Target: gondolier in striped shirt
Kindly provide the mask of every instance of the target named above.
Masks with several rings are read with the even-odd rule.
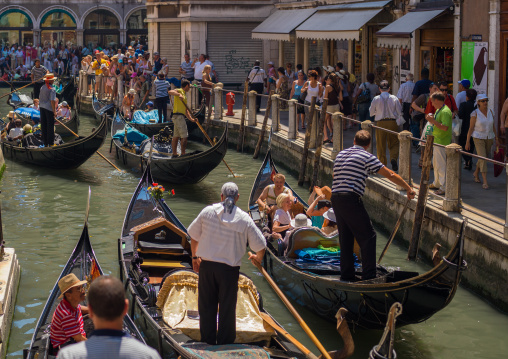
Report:
[[[44,84],[44,77],[49,71],[48,69],[41,65],[40,59],[36,59],[35,64],[31,70],[31,81],[34,82],[34,90],[33,99],[38,99],[40,94],[40,90],[41,88]]]
[[[407,197],[413,199],[416,192],[400,176],[385,166],[372,154],[366,151],[371,142],[371,137],[368,131],[362,130],[356,133],[354,140],[354,146],[339,152],[334,162],[332,194],[331,200],[338,226],[341,255],[340,261],[341,273],[341,279],[345,281],[356,281],[353,251],[355,237],[360,247],[362,260],[362,280],[376,278],[376,234],[362,200],[368,175],[374,173],[382,175],[394,183],[404,188],[407,192]]]
[[[53,86],[53,83],[55,79],[54,75],[51,73],[49,73],[44,76],[45,83],[41,89],[39,105],[40,107],[41,129],[44,146],[50,146],[54,145],[54,126],[56,115],[56,91]]]
[[[165,77],[163,73],[159,73],[156,80],[154,81],[155,89],[155,106],[158,112],[159,123],[167,122],[167,105],[169,101],[169,96],[168,91],[169,93],[170,86],[169,82],[165,80]]]

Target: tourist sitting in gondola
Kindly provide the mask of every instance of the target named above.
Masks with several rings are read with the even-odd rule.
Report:
[[[332,206],[331,201],[327,199],[325,194],[321,194],[314,199],[309,207],[306,212],[307,216],[311,218],[312,222],[312,226],[319,228],[322,228],[324,220],[323,214],[329,210]]]
[[[278,208],[275,212],[273,219],[273,223],[272,230],[274,232],[280,233],[281,236],[284,237],[287,231],[292,228],[291,223],[291,217],[290,210],[293,203],[291,195],[287,193],[281,193],[277,198],[276,203]]]
[[[323,214],[324,221],[322,226],[321,228],[321,232],[326,235],[329,236],[334,235],[338,232],[335,214],[333,208],[331,208]],[[357,242],[355,240],[355,246],[357,246]]]
[[[11,141],[15,141],[20,140],[23,138],[23,132],[22,123],[21,119],[16,119],[15,122],[15,127],[10,129],[8,133],[7,139]]]
[[[59,280],[58,284],[61,294],[59,299],[62,299],[55,310],[50,328],[50,337],[52,349],[52,355],[56,355],[61,348],[70,344],[87,340],[83,322],[83,314],[88,314],[88,308],[79,304],[85,300],[85,292],[83,286],[88,281],[79,279],[72,273],[65,276]]]
[[[5,132],[3,132],[3,136],[2,138],[6,137],[9,134],[10,130],[16,127],[15,125],[15,121],[16,117],[14,111],[9,111],[7,118],[9,121],[5,127],[5,129],[4,127]]]
[[[33,104],[29,106],[29,107],[34,109],[40,111],[39,103],[39,99],[37,98],[33,100]]]
[[[259,206],[259,210],[269,213],[271,218],[276,211],[277,207],[276,199],[281,193],[285,193],[290,195],[293,200],[293,195],[292,191],[288,188],[284,186],[285,182],[285,175],[278,173],[274,175],[273,180],[274,184],[269,185],[265,187],[263,191],[257,200]]]
[[[66,101],[63,101],[58,107],[57,114],[57,118],[61,118],[65,120],[70,120],[71,118],[71,111],[70,107]]]
[[[128,119],[132,121],[132,115],[136,107],[134,100],[134,96],[136,95],[136,92],[132,87],[124,97],[122,104],[122,108],[123,116]]]
[[[145,112],[149,112],[154,110],[154,103],[152,101],[148,101],[146,104]]]

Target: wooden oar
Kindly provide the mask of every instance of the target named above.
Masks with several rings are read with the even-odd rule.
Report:
[[[39,81],[45,77],[42,77],[28,84],[21,87],[16,90],[12,91],[9,93],[5,94],[1,96],[0,95],[0,99],[1,99],[9,95],[10,95],[15,92],[31,85]]]
[[[254,260],[252,262],[258,269],[263,275],[272,288],[280,298],[285,305],[298,322],[302,328],[306,333],[321,353],[324,358],[328,359],[332,359],[329,354],[314,334],[289,301],[274,281],[258,261]],[[248,255],[253,255],[250,251]]]
[[[400,215],[392,232],[388,241],[379,258],[378,263],[379,264],[386,253],[394,238],[400,226],[402,219],[408,208],[409,204],[412,200],[408,199],[407,200],[403,210]]]
[[[97,154],[105,160],[112,166],[117,170],[122,173],[125,172],[120,169],[102,154],[98,151],[96,151]],[[56,118],[55,117],[55,121],[56,121],[60,124],[72,134],[78,138],[79,138],[79,136],[62,122]]]
[[[201,131],[212,147],[214,146],[214,144],[212,140],[201,125],[197,119],[195,119],[195,122]],[[236,175],[235,174],[227,163],[223,158],[222,160],[226,166],[233,176],[234,178],[241,177]],[[192,114],[192,112],[185,102],[181,101],[184,105],[186,108],[188,112]]]
[[[283,328],[276,323],[271,316],[264,312],[260,312],[260,315],[263,320],[281,335],[287,340],[296,346],[301,352],[305,354],[307,358],[312,359],[317,359],[317,357],[307,348],[295,338],[291,335]]]

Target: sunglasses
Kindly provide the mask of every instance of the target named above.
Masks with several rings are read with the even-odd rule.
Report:
[[[440,88],[440,91],[447,91],[447,88]]]
[[[479,100],[476,102],[480,103],[484,102],[488,103],[490,101],[487,99],[483,99],[485,100]]]

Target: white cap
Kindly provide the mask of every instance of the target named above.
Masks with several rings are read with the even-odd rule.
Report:
[[[273,65],[275,64],[271,61],[267,63],[269,64],[267,65]]]

